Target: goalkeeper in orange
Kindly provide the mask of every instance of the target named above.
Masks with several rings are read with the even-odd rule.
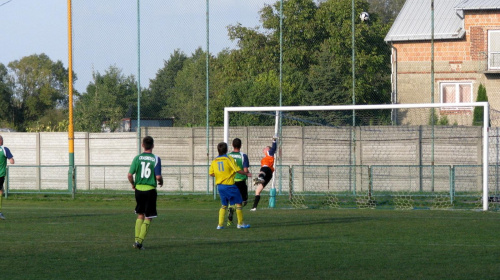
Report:
[[[277,146],[276,141],[278,137],[276,134],[273,138],[272,146],[266,146],[263,150],[264,156],[261,161],[261,167],[259,175],[254,180],[256,186],[255,195],[253,206],[250,211],[256,211],[260,200],[260,195],[265,186],[269,183],[273,176],[274,168],[274,157],[276,150]]]
[[[236,213],[238,222],[237,227],[239,229],[245,229],[251,226],[243,222],[242,202],[242,197],[238,188],[235,184],[234,178],[237,173],[251,177],[251,173],[245,172],[237,165],[235,159],[227,155],[228,147],[225,142],[220,142],[217,147],[219,155],[212,162],[209,169],[209,175],[215,177],[215,182],[218,189],[222,205],[219,211],[219,216],[217,229],[224,229],[223,225],[228,204],[236,205]]]

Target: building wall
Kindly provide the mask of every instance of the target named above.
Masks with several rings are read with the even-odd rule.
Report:
[[[449,62],[451,64],[474,60],[481,60],[486,59],[487,45],[487,31],[493,29],[500,29],[500,13],[492,11],[482,11],[484,12],[465,13],[464,26],[466,33],[465,38],[454,40],[438,40],[434,42],[434,58],[436,62],[441,61]],[[423,62],[431,62],[431,45],[430,41],[411,41],[409,42],[393,42],[393,44],[398,50],[398,62],[418,61]],[[430,69],[425,69],[428,73]],[[451,69],[454,70],[461,70],[459,69]]]
[[[500,29],[500,13],[485,11],[483,12],[465,13],[464,24],[466,34],[463,39],[455,40],[440,40],[434,42],[434,103],[440,102],[440,82],[449,82],[468,81],[472,82],[473,102],[477,97],[478,85],[483,84],[486,88],[491,108],[495,111],[500,111],[500,73],[487,73],[488,30],[495,29]],[[431,42],[413,41],[411,42],[393,42],[393,66],[397,64],[393,87],[397,93],[397,103],[428,103],[432,102],[431,92],[432,88],[431,69]],[[492,125],[500,125],[500,118],[498,114],[492,113]],[[404,123],[412,123],[411,118],[403,118],[398,121]],[[470,122],[472,119],[471,112],[463,112],[470,115]]]

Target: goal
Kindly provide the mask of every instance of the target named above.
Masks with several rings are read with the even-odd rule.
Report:
[[[496,202],[500,187],[489,183],[489,178],[498,178],[498,168],[488,168],[490,164],[498,166],[498,160],[489,157],[489,138],[490,110],[488,102],[457,103],[362,105],[255,107],[226,107],[224,111],[224,141],[230,144],[230,136],[244,139],[244,149],[249,154],[252,172],[257,174],[263,146],[267,145],[275,130],[279,132],[279,150],[276,162],[275,183],[265,189],[277,189],[277,207],[320,208],[354,208],[429,209],[479,209],[484,211],[498,206]]]

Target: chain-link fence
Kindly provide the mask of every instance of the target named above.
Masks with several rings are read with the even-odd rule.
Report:
[[[433,139],[431,127],[424,125],[401,126],[383,125],[349,127],[345,126],[320,126],[315,125],[295,126],[284,125],[279,142],[277,165],[273,182],[264,189],[263,201],[267,200],[269,189],[275,187],[277,191],[276,207],[383,208],[410,209],[430,208],[435,209],[478,209],[482,208],[483,184],[483,139],[480,127],[466,126],[436,126]],[[75,141],[76,151],[74,172],[69,165],[60,164],[67,162],[66,144],[67,134],[63,132],[50,133],[9,133],[4,135],[5,144],[15,153],[16,165],[10,165],[6,182],[7,194],[26,193],[49,194],[133,194],[126,176],[132,159],[136,154],[135,133],[77,133]],[[205,155],[204,128],[151,128],[142,130],[144,135],[152,135],[155,139],[154,153],[162,159],[163,167],[164,186],[157,191],[162,194],[216,194],[212,177],[208,176],[207,156]],[[250,171],[254,177],[258,175],[264,146],[270,145],[273,127],[248,126],[244,127],[229,127],[230,138],[239,137],[242,143],[242,150],[249,155]],[[499,185],[499,168],[500,134],[497,128],[490,130],[488,157],[489,165],[488,189],[489,209],[498,209]],[[210,146],[215,146],[223,137],[223,128],[212,128]],[[248,183],[251,202],[255,188],[250,179]],[[428,111],[420,108],[426,116]]]
[[[76,132],[75,142],[91,142],[99,136],[89,134],[108,132],[115,135],[108,145],[120,145],[120,141],[135,140],[134,154],[138,152],[140,136],[153,135],[164,156],[166,165],[177,166],[179,174],[187,174],[201,166],[206,166],[215,155],[214,147],[222,138],[223,112],[225,107],[335,105],[357,104],[454,103],[486,101],[490,103],[490,125],[498,127],[500,102],[496,93],[500,88],[497,55],[500,35],[499,9],[484,3],[476,7],[466,1],[376,0],[291,0],[207,1],[115,0],[104,1],[72,0],[71,5],[73,71],[76,76],[74,83],[74,127]],[[46,55],[28,55],[0,69],[1,93],[8,98],[3,111],[10,112],[0,117],[3,126],[22,131],[65,131],[68,126],[67,70],[62,63],[53,62]],[[315,127],[320,136],[326,126],[349,131],[345,139],[329,139],[339,146],[347,146],[344,165],[362,165],[353,158],[358,153],[356,144],[367,140],[357,132],[372,126],[397,126],[393,135],[403,138],[408,131],[404,126],[415,125],[414,116],[404,111],[393,110],[381,112],[352,111],[340,113],[308,112],[282,119],[280,133],[290,127]],[[420,114],[418,125],[424,132],[439,126],[448,127],[482,125],[481,112],[468,108],[433,109]],[[237,136],[254,126],[273,126],[275,119],[271,116],[242,114],[231,119],[231,127],[246,128],[231,135]],[[102,180],[115,171],[102,169],[102,161],[80,160],[77,147],[75,160],[77,176],[103,173]],[[188,179],[182,176],[180,189],[205,191],[210,188],[208,178]],[[260,145],[275,132],[263,128],[248,137],[248,144],[256,143]],[[184,131],[170,131],[170,136],[156,128],[171,127],[197,127]],[[86,178],[84,190],[102,184]],[[431,161],[419,164],[410,164],[409,170],[429,164],[440,164]],[[374,168],[359,176],[379,176]],[[188,158],[192,167],[183,167],[184,157]],[[253,158],[259,158],[260,150],[251,150]],[[181,153],[172,152],[167,146],[185,150]],[[296,165],[316,165],[314,161],[306,161]],[[440,139],[441,135],[431,135],[424,139]],[[370,147],[379,152],[382,145]],[[374,138],[378,132],[368,129]],[[454,140],[449,140],[445,145],[454,145]],[[490,164],[498,164],[492,158],[490,153]],[[330,165],[327,161],[318,170]],[[416,171],[407,171],[410,178]]]

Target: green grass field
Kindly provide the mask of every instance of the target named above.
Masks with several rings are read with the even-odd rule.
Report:
[[[500,279],[500,217],[498,212],[413,210],[409,211],[357,209],[348,210],[302,209],[261,209],[251,213],[248,206],[244,209],[245,221],[253,226],[247,230],[230,227],[223,230],[216,230],[219,202],[208,196],[161,196],[158,201],[159,217],[154,220],[144,244],[146,250],[140,251],[132,248],[135,217],[133,210],[135,203],[132,196],[113,197],[105,196],[79,196],[74,200],[64,196],[37,196],[19,195],[4,200],[3,212],[8,220],[0,220],[0,279],[246,279]]]

